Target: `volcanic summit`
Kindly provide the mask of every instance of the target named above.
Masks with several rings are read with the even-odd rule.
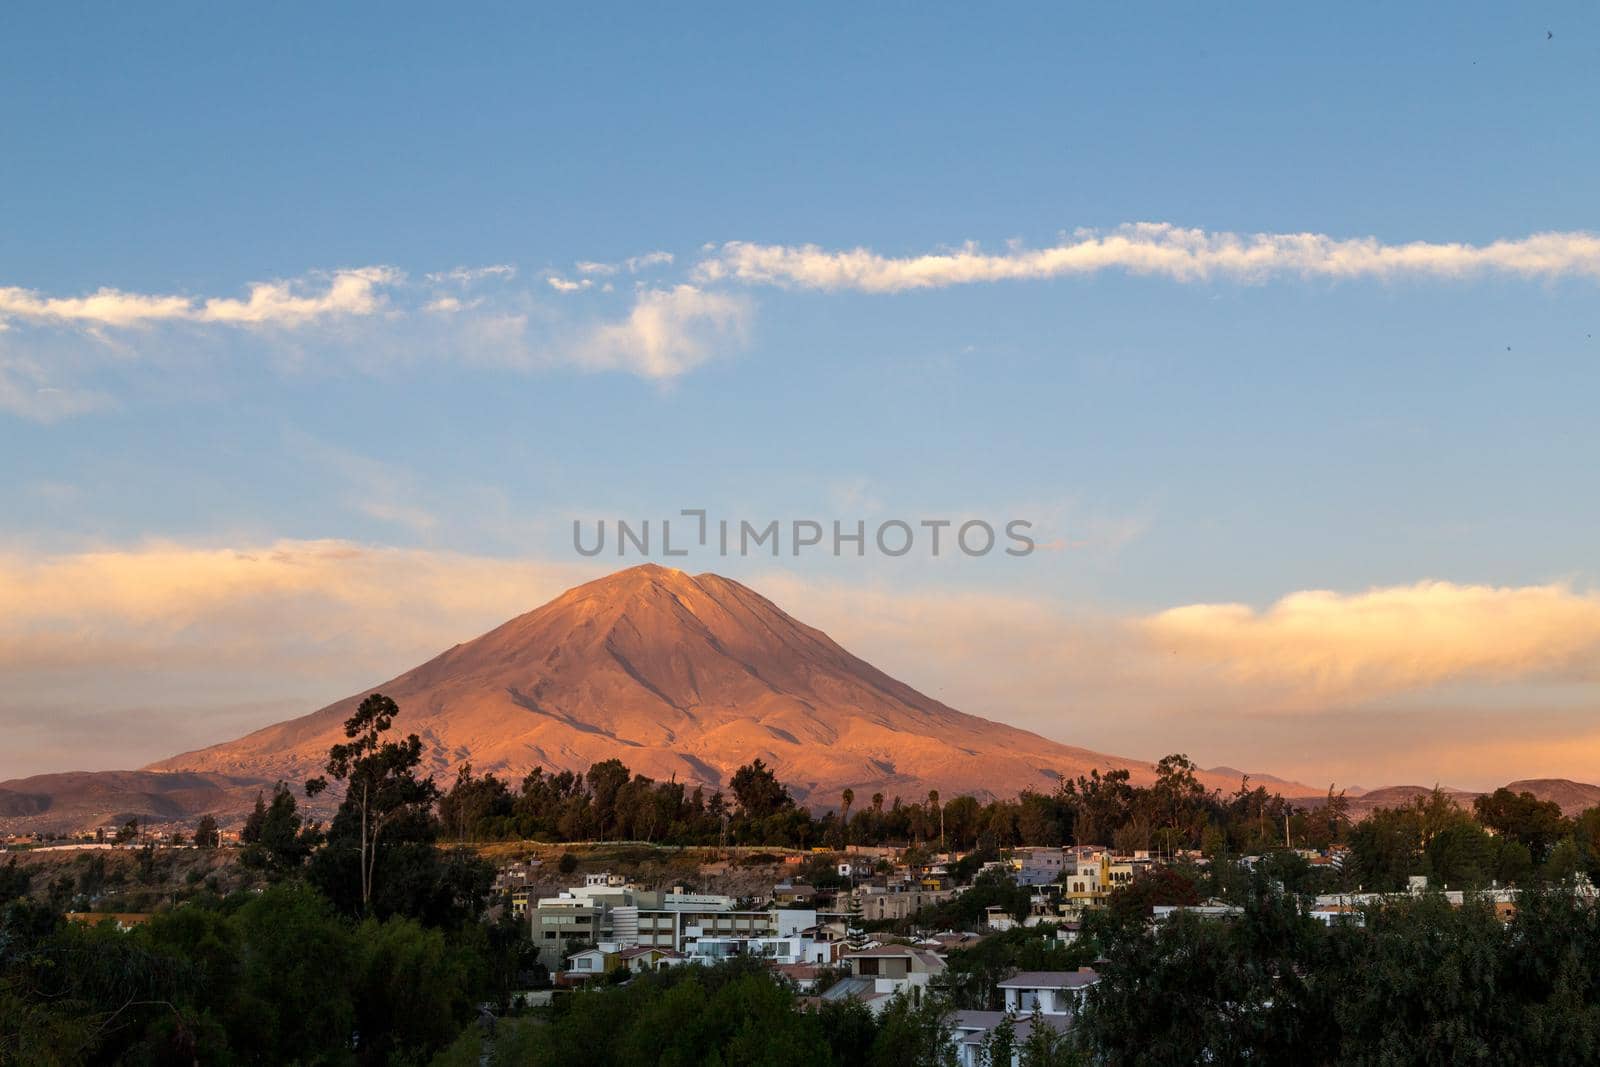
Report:
[[[306,716],[259,730],[240,739],[160,761],[149,770],[206,772],[295,781],[318,771],[330,746],[342,739],[342,723],[367,692],[382,691],[403,709],[396,729],[422,737],[427,769],[444,779],[463,761],[516,781],[533,767],[580,770],[614,756],[641,774],[718,787],[738,766],[760,757],[803,799],[831,804],[844,787],[919,798],[931,789],[987,797],[1054,788],[1059,778],[1128,766],[1138,781],[1150,777],[1151,766],[1053,742],[1029,732],[954,710],[880,671],[738,582],[711,573],[695,575],[649,563],[574,588],[552,601],[401,675]]]

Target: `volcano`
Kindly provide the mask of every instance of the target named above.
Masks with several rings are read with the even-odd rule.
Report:
[[[717,788],[741,765],[763,759],[803,802],[833,805],[843,788],[919,798],[936,788],[945,795],[1012,796],[1025,789],[1052,791],[1061,778],[1127,766],[1137,781],[1153,778],[1153,765],[1052,742],[1033,733],[957,711],[887,675],[737,581],[643,564],[584,585],[414,669],[304,717],[267,727],[237,740],[173,757],[146,769],[296,781],[318,772],[331,745],[343,740],[342,724],[367,692],[381,691],[399,702],[396,730],[421,736],[426,768],[445,781],[463,761],[516,782],[532,768],[583,770],[595,762],[616,757],[637,773]],[[1232,789],[1238,778],[1219,774],[1206,784]]]

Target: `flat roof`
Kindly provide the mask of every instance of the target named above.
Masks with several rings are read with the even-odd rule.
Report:
[[[1089,985],[1098,980],[1098,973],[1092,970],[1078,971],[1043,971],[1021,972],[999,983],[997,988],[1077,988]]]

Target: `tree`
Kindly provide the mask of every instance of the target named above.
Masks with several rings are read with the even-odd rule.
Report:
[[[135,817],[127,820],[116,832],[114,838],[114,844],[125,844],[135,841],[139,834],[139,820]]]
[[[195,829],[194,842],[197,847],[203,849],[214,849],[220,846],[220,830],[216,819],[211,814],[205,814],[200,818]]]
[[[351,934],[332,912],[326,900],[301,882],[291,881],[266,891],[240,909],[234,924],[249,950],[244,956],[241,979],[250,996],[250,1010],[237,1016],[236,1047],[249,1050],[262,1062],[327,1063],[333,1050],[348,1046],[355,1016],[348,991],[357,959]]]
[[[1563,815],[1559,805],[1552,801],[1542,801],[1529,792],[1516,793],[1502,786],[1491,794],[1475,798],[1473,807],[1478,820],[1486,827],[1527,847],[1535,864],[1543,863],[1552,847],[1570,831],[1570,825]]]
[[[285,782],[278,781],[270,805],[258,794],[257,804],[241,834],[241,840],[246,846],[243,859],[249,865],[264,868],[277,875],[299,868],[321,838],[320,828],[315,825],[305,826],[292,793]]]
[[[1600,807],[1594,807],[1586,810],[1577,817],[1574,824],[1574,837],[1584,858],[1586,868],[1592,881],[1600,882]]]
[[[474,777],[471,762],[465,762],[459,769],[456,781],[449,792],[439,798],[439,818],[448,833],[460,842],[475,838],[496,825],[496,821],[510,817],[514,811],[514,801],[508,786],[492,773],[482,777]]]
[[[984,1036],[979,1052],[979,1062],[987,1067],[1011,1067],[1016,1053],[1017,1044],[1015,1023],[1012,1015],[1007,1014]]]
[[[1018,798],[1018,814],[1017,821],[1018,831],[1024,843],[1033,845],[1054,846],[1062,844],[1062,834],[1054,798],[1029,790],[1024,790]]]
[[[617,800],[619,795],[630,779],[632,773],[620,760],[613,758],[591,765],[586,776],[591,795],[591,802],[600,836],[607,836],[618,826]]]
[[[1350,801],[1343,789],[1335,793],[1333,784],[1330,782],[1323,814],[1326,818],[1328,839],[1330,843],[1341,839],[1341,827],[1348,827],[1351,822],[1350,813]]]
[[[1576,876],[1583,871],[1584,857],[1581,849],[1572,837],[1566,837],[1557,842],[1550,850],[1547,858],[1540,871],[1540,876],[1544,881],[1559,885],[1570,884]]]
[[[1420,872],[1421,862],[1422,833],[1417,814],[1412,808],[1394,809],[1378,808],[1352,829],[1350,835],[1351,855],[1346,864],[1346,873],[1356,885],[1370,891],[1394,891],[1404,887],[1407,877]]]
[[[428,817],[439,792],[431,777],[419,780],[416,773],[421,761],[421,740],[413,732],[402,743],[382,740],[400,710],[393,700],[376,692],[367,697],[343,726],[349,743],[333,745],[325,769],[328,776],[345,783],[345,797],[341,805],[359,816],[360,889],[363,908],[370,908],[379,847],[385,829],[407,817]],[[326,776],[307,781],[307,796],[315,796],[329,787]]]
[[[1476,888],[1486,885],[1494,876],[1497,849],[1495,840],[1471,819],[1463,814],[1433,836],[1424,850],[1430,883],[1447,888]]]
[[[894,996],[879,1016],[879,1032],[872,1049],[870,1063],[874,1067],[901,1067],[912,1064],[929,1067],[952,1067],[958,1061],[947,1021],[951,1011],[947,1001],[935,996],[924,996],[918,999],[903,992]]]
[[[258,791],[253,810],[247,818],[240,832],[240,842],[245,845],[253,844],[259,840],[262,827],[265,821],[267,812],[264,794]]]
[[[1506,1051],[1504,1035],[1495,1032],[1504,1025],[1520,990],[1498,980],[1498,961],[1509,949],[1505,927],[1489,904],[1473,900],[1454,908],[1441,895],[1428,894],[1413,899],[1401,898],[1367,911],[1365,928],[1341,927],[1333,931],[1331,958],[1310,961],[1329,993],[1329,1007],[1338,1036],[1327,1057],[1336,1062],[1421,1063],[1552,1062],[1544,1059],[1520,1060]]]
[[[832,1056],[832,1062],[838,1064],[860,1064],[866,1062],[876,1033],[876,1023],[870,1011],[859,999],[845,998],[835,1001],[822,1001],[814,1012]],[[827,988],[830,983],[820,983],[818,988]]]
[[[1030,1028],[1026,1039],[1021,1042],[1018,1060],[1020,1067],[1077,1067],[1088,1062],[1087,1057],[1081,1057],[1074,1046],[1069,1032],[1065,1033],[1048,1024],[1036,1009],[1030,1020]]]
[[[748,818],[763,819],[793,806],[793,801],[787,790],[777,779],[775,773],[758,757],[752,763],[738,768],[729,783],[742,810]]]
[[[20,868],[17,857],[13,855],[7,864],[0,868],[0,906],[12,900],[26,895],[31,884],[33,872],[26,868]]]
[[[1313,951],[1324,932],[1320,924],[1300,914],[1294,899],[1269,894],[1236,922],[1219,922],[1187,911],[1153,924],[1145,920],[1123,923],[1110,916],[1094,915],[1095,935],[1102,943],[1104,960],[1095,964],[1100,979],[1088,989],[1073,1029],[1092,1053],[1092,1062],[1111,1064],[1270,1063],[1342,1063],[1327,1054],[1327,1016],[1309,1006],[1298,972],[1314,958]],[[1365,1062],[1400,1062],[1369,1054]]]
[[[362,1060],[367,1063],[426,1062],[426,1056],[450,1044],[461,1025],[473,1017],[468,974],[461,953],[450,948],[442,932],[425,929],[410,919],[394,918],[382,923],[369,918],[356,930],[356,969],[353,999]]]
[[[846,786],[841,793],[841,806],[842,810],[841,821],[842,842],[845,848],[849,848],[849,822],[850,810],[854,800],[854,790]]]
[[[1149,795],[1153,810],[1152,823],[1162,831],[1164,847],[1169,853],[1184,843],[1198,843],[1199,828],[1197,824],[1208,798],[1207,790],[1197,779],[1197,767],[1185,754],[1173,754],[1162,758],[1157,765],[1157,779]]]
[[[1132,881],[1113,890],[1108,899],[1108,906],[1112,916],[1120,918],[1148,918],[1155,906],[1195,906],[1201,902],[1195,881],[1174,867],[1160,866],[1140,873]]]

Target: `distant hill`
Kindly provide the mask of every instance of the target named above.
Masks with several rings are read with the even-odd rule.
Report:
[[[1256,772],[1248,772],[1226,765],[1206,769],[1205,773],[1215,778],[1232,780],[1235,788],[1247,777],[1250,787],[1265,786],[1269,791],[1282,793],[1286,797],[1320,795],[1320,792],[1305,784],[1273,775]]]
[[[1517,793],[1529,792],[1539,799],[1557,803],[1565,815],[1571,817],[1600,804],[1600,786],[1563,779],[1527,779],[1507,783],[1506,787]],[[1377,808],[1394,808],[1404,806],[1417,797],[1430,793],[1434,787],[1415,785],[1397,785],[1368,790],[1359,795],[1349,794],[1351,814],[1360,817]],[[1461,807],[1470,808],[1474,800],[1484,793],[1442,785],[1443,790]],[[1308,798],[1307,803],[1313,806],[1320,803],[1322,798]]]
[[[1593,807],[1600,806],[1600,785],[1582,783],[1566,779],[1527,779],[1509,783],[1506,787],[1515,792],[1529,792],[1542,800],[1553,801],[1560,805],[1565,815],[1572,816]]]
[[[60,830],[90,829],[103,825],[118,825],[132,817],[149,823],[186,819],[206,811],[245,811],[253,802],[257,791],[269,785],[258,779],[212,773],[163,773],[148,771],[107,771],[46,774],[0,783],[0,826]]]

